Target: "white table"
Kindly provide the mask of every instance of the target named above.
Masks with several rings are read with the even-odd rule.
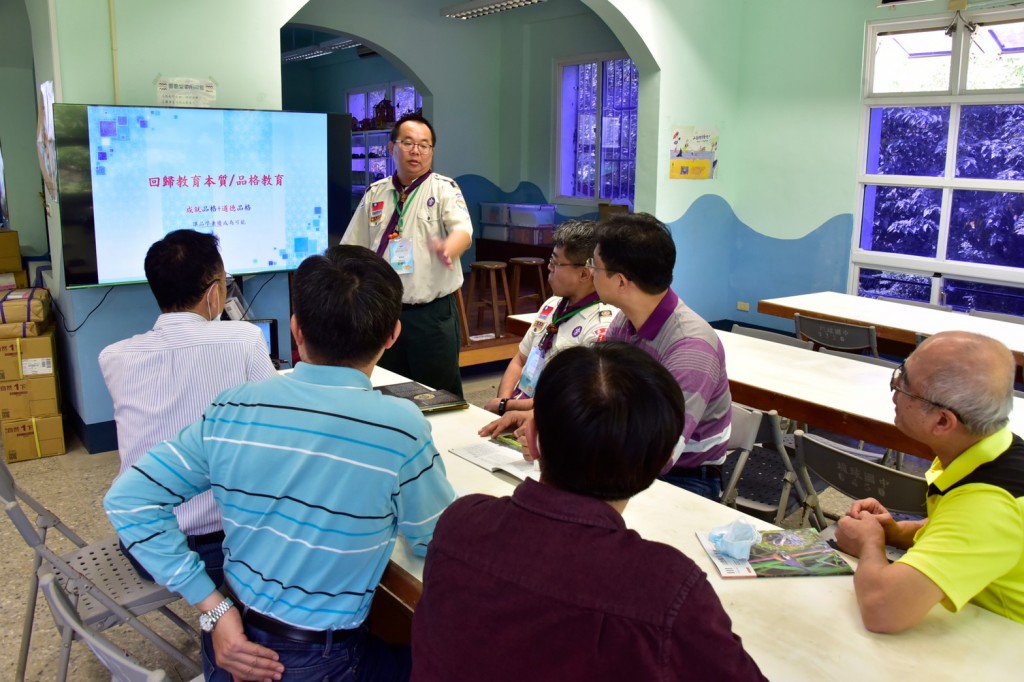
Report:
[[[992,680],[1015,679],[1024,665],[1024,626],[969,604],[956,616],[937,606],[918,626],[901,635],[876,635],[863,629],[850,577],[789,578],[723,581],[694,534],[727,524],[741,513],[657,480],[652,487],[631,500],[624,515],[627,524],[646,538],[672,545],[691,557],[705,571],[733,621],[734,628],[769,680],[821,679],[867,681],[900,679],[955,680]],[[469,409],[429,416],[436,446],[441,451],[449,479],[458,491],[505,495],[511,494],[515,480],[490,473],[447,452],[450,448],[477,441],[476,431],[494,416],[473,406]],[[413,608],[421,588],[423,564],[400,538],[382,585]],[[402,377],[378,368],[372,377],[376,386],[401,381]],[[772,525],[750,519],[764,529]]]
[[[962,313],[939,310],[834,292],[820,292],[763,300],[758,303],[758,312],[790,319],[797,313],[829,320],[875,326],[878,337],[915,346],[917,333],[931,335],[944,331],[962,330],[987,335],[1004,343],[1014,354],[1018,365],[1024,365],[1024,325],[972,316]]]

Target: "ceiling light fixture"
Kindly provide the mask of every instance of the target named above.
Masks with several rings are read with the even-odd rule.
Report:
[[[467,20],[539,3],[547,0],[475,0],[445,7],[440,10],[441,16],[456,19]]]
[[[360,43],[350,38],[339,37],[316,44],[288,51],[282,54],[282,63],[289,63],[297,61],[311,59],[327,55],[341,50],[359,47]]]

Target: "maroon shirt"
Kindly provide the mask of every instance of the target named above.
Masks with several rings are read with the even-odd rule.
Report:
[[[621,516],[606,503],[527,480],[510,497],[466,496],[453,503],[440,517],[425,561],[423,594],[413,620],[413,676],[414,681],[581,680],[765,680],[731,628],[730,620],[703,572],[687,557],[673,547],[645,540],[626,527]]]

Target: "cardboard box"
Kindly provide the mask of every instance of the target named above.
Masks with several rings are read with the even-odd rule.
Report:
[[[21,322],[29,321],[42,322],[50,320],[50,298],[49,291],[43,288],[28,288],[26,289],[13,289],[0,294],[0,323]]]
[[[44,333],[49,329],[50,323],[48,322],[20,322],[0,323],[0,339],[6,338],[31,337],[39,336]]]
[[[7,230],[0,230],[0,272],[14,272],[23,270],[19,239],[17,231]]]
[[[55,375],[37,376],[0,382],[0,420],[21,419],[32,417],[52,416],[60,413]]]
[[[55,350],[53,331],[50,330],[36,337],[4,339],[0,339],[0,381],[18,379],[28,376],[47,375],[55,375]]]
[[[24,288],[28,288],[28,278],[25,270],[21,270],[14,272],[0,273],[0,291],[12,289]]]
[[[65,448],[62,415],[2,421],[3,443],[6,461],[11,463],[64,454]]]

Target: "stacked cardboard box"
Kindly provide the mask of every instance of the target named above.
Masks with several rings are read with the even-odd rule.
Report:
[[[0,421],[5,459],[9,463],[65,453],[65,446],[57,378],[51,308],[48,290],[40,288],[25,288],[26,274],[21,268],[20,247],[16,232],[0,230]]]

